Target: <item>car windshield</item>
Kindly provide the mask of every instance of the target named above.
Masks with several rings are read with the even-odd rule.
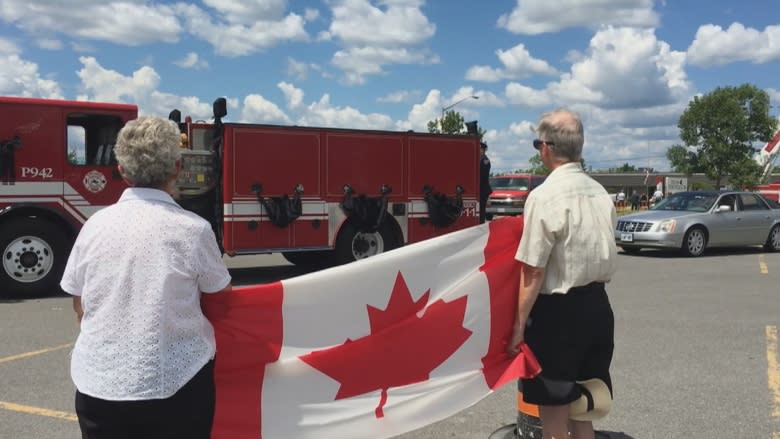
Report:
[[[492,178],[490,180],[491,188],[494,190],[498,189],[521,190],[528,190],[529,186],[529,178]]]
[[[654,205],[650,210],[673,210],[678,211],[707,212],[713,205],[717,198],[717,194],[708,194],[684,192],[671,195]]]

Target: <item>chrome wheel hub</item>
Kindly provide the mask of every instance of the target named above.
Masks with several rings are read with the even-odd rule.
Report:
[[[26,283],[31,283],[39,281],[47,275],[51,270],[54,260],[54,256],[51,247],[43,240],[34,236],[23,236],[14,240],[4,249],[2,257],[2,264],[5,271],[9,277],[19,282]]]
[[[354,236],[352,243],[352,251],[353,255],[356,260],[362,259],[382,253],[384,250],[384,242],[381,236],[378,232],[371,233],[359,232]]]

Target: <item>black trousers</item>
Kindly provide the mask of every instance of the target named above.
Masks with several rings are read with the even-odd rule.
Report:
[[[210,439],[215,407],[214,364],[213,360],[208,363],[183,387],[170,398],[135,401],[110,401],[92,397],[76,391],[75,404],[83,439]]]

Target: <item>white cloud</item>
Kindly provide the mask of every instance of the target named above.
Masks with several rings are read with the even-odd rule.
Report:
[[[570,70],[538,90],[517,82],[509,83],[505,88],[505,97],[510,103],[539,112],[558,107],[567,107],[581,113],[586,130],[585,160],[596,168],[618,166],[627,161],[638,161],[659,169],[668,168],[664,153],[668,147],[679,140],[676,125],[680,115],[694,92],[684,70],[686,53],[671,50],[668,44],[657,39],[653,31],[648,29],[605,27],[594,35],[586,51],[570,55],[574,62]],[[490,155],[496,169],[508,170],[528,167],[524,161],[534,153],[527,148],[530,136],[521,136],[527,126],[511,126],[508,131],[495,131],[497,146]],[[513,141],[522,143],[520,150],[513,149]]]
[[[126,76],[116,71],[104,68],[94,57],[79,57],[82,67],[77,73],[82,82],[81,86],[83,93],[78,96],[78,100],[86,100],[112,102],[130,102],[138,105],[140,113],[146,114],[167,115],[172,109],[177,108],[184,114],[190,115],[195,119],[202,119],[206,120],[212,118],[212,106],[208,103],[201,102],[197,97],[190,96],[182,97],[158,91],[160,76],[154,69],[148,66],[144,66],[133,72],[131,76]]]
[[[514,82],[508,84],[505,89],[505,93],[510,103],[535,108],[541,108],[550,106],[552,99],[549,92],[546,90],[537,90]]]
[[[307,8],[304,12],[304,17],[307,22],[311,22],[316,20],[319,18],[320,14],[319,10],[311,8]]]
[[[414,104],[405,121],[397,121],[395,125],[397,130],[412,130],[420,132],[427,132],[427,122],[441,117],[443,108],[456,104],[451,109],[459,112],[467,120],[478,118],[479,114],[472,108],[483,106],[498,107],[505,105],[503,99],[488,91],[476,90],[471,87],[460,87],[452,96],[444,97],[438,89],[433,89],[428,92],[422,103]],[[476,95],[478,99],[469,98]]]
[[[81,53],[89,53],[96,52],[96,50],[92,45],[84,43],[78,42],[71,42],[71,47],[73,51]]]
[[[659,17],[653,10],[653,0],[517,0],[517,4],[510,14],[502,14],[497,21],[498,26],[514,33],[532,35],[551,32],[556,32],[569,27],[586,27],[593,28],[602,25],[630,26],[643,27],[656,27],[659,22]]]
[[[428,93],[422,103],[413,105],[408,115],[407,121],[401,121],[396,123],[396,128],[400,130],[410,130],[427,132],[427,123],[432,120],[441,117],[442,99],[440,91],[436,89],[432,89]]]
[[[390,129],[393,125],[393,121],[389,116],[377,113],[363,114],[358,110],[348,106],[344,107],[332,106],[330,103],[330,96],[326,94],[317,102],[315,102],[306,107],[304,113],[298,120],[298,125],[309,126],[334,127],[364,129],[379,129],[377,130]]]
[[[37,64],[22,59],[15,53],[7,53],[15,50],[15,46],[2,47],[8,45],[8,41],[0,39],[0,53],[4,51],[8,54],[0,54],[0,91],[0,95],[5,95],[50,98],[63,98],[62,90],[56,81],[42,78],[39,73]]]
[[[226,23],[214,20],[209,14],[197,6],[180,3],[176,5],[176,10],[183,18],[189,31],[195,36],[212,44],[218,54],[228,56],[240,56],[252,54],[269,48],[283,41],[307,41],[308,36],[304,28],[305,20],[297,14],[292,14],[273,20],[252,21],[245,23],[236,16],[238,10],[244,7],[244,2],[225,1],[222,5],[222,13],[230,20]],[[263,5],[252,3],[256,6],[261,6],[261,11]]]
[[[196,37],[212,44],[217,54],[232,56],[247,55],[261,51],[284,41],[304,41],[308,39],[304,26],[306,20],[299,15],[291,13],[285,16],[286,0],[265,0],[248,2],[239,0],[204,0],[207,11],[196,5],[182,2],[169,4],[158,2],[130,2],[126,0],[107,0],[99,3],[89,0],[69,0],[64,7],[61,2],[30,2],[26,0],[3,0],[0,4],[0,20],[10,23],[22,29],[29,35],[36,38],[54,33],[68,36],[77,40],[71,44],[83,44],[85,40],[107,41],[115,44],[133,46],[156,43],[174,43],[179,41],[183,32],[187,31]],[[306,17],[316,16],[312,10],[305,10]]]
[[[162,4],[154,4],[120,1],[95,2],[91,0],[70,0],[65,7],[59,2],[32,2],[24,0],[4,0],[0,9],[0,19],[16,25],[31,35],[50,34],[53,30],[72,37],[106,41],[123,45],[139,45],[157,42],[177,42],[181,27],[172,7]]]
[[[304,62],[298,61],[290,57],[288,57],[287,75],[301,81],[306,79],[308,73],[309,65]]]
[[[755,63],[766,63],[780,59],[780,25],[768,26],[762,32],[752,28],[747,28],[740,23],[733,23],[725,30],[719,26],[711,24],[700,26],[693,41],[687,51],[688,61],[691,65],[708,66],[721,65],[739,61],[747,61]]]
[[[667,43],[657,40],[653,31],[649,29],[623,28],[607,27],[596,33],[591,40],[586,57],[572,66],[571,72],[562,75],[559,82],[548,84],[547,89],[560,103],[589,103],[610,108],[638,108],[665,105],[690,97],[690,87],[683,69],[685,58],[684,53],[671,51]]]
[[[353,84],[361,84],[366,82],[366,75],[383,73],[383,65],[390,63],[399,64],[418,64],[439,63],[439,57],[426,52],[404,48],[371,47],[365,46],[336,51],[331,62],[345,72],[347,82]]]
[[[401,103],[408,102],[415,99],[419,98],[421,92],[417,91],[400,90],[400,91],[393,92],[381,97],[377,98],[375,102],[382,103]]]
[[[283,18],[286,7],[286,0],[264,0],[260,1],[230,0],[203,0],[204,4],[216,10],[227,22],[232,23],[250,25],[259,21],[276,21]]]
[[[284,82],[280,82],[276,85],[283,93],[285,97],[287,108],[291,110],[296,110],[302,107],[304,94],[302,90],[289,83]]]
[[[36,44],[41,48],[49,50],[58,50],[62,49],[63,45],[62,41],[57,39],[40,38],[36,40]]]
[[[416,64],[439,63],[438,56],[421,46],[434,35],[436,28],[420,10],[424,2],[415,0],[384,0],[379,2],[383,7],[375,6],[371,0],[331,0],[333,20],[328,31],[319,34],[318,39],[323,40],[337,39],[344,48],[334,54],[333,63],[344,72],[348,83],[359,84],[365,82],[365,76],[383,74],[385,65],[400,64]]]
[[[487,66],[475,66],[470,68],[466,74],[466,79],[469,80],[489,82],[496,82],[502,79],[515,79],[522,78],[537,74],[546,75],[555,75],[559,72],[545,61],[532,57],[523,44],[519,44],[514,47],[505,51],[500,49],[495,52],[503,66],[500,70]]]
[[[200,58],[198,54],[194,52],[189,52],[181,60],[174,61],[174,64],[182,68],[195,69],[197,70],[207,68],[209,65],[207,61]]]
[[[290,118],[275,104],[267,100],[262,96],[257,94],[249,94],[245,98],[240,122],[251,123],[286,124],[290,124]]]
[[[0,54],[16,54],[20,53],[20,49],[16,43],[9,39],[0,37]]]

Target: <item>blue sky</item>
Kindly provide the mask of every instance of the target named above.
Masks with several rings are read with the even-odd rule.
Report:
[[[586,131],[585,163],[598,170],[627,163],[667,170],[666,149],[679,141],[676,122],[692,97],[726,85],[753,84],[769,92],[775,116],[780,114],[780,20],[776,0],[698,1],[610,0],[287,0],[204,0],[200,2],[87,0],[0,0],[0,94],[135,103],[143,113],[165,115],[174,107],[198,119],[209,119],[212,101],[220,95],[229,98],[228,121],[420,131],[447,106],[466,97],[455,109],[487,130],[486,138],[495,172],[524,168],[535,151],[530,147],[539,113],[558,107],[569,107],[581,113]]]

